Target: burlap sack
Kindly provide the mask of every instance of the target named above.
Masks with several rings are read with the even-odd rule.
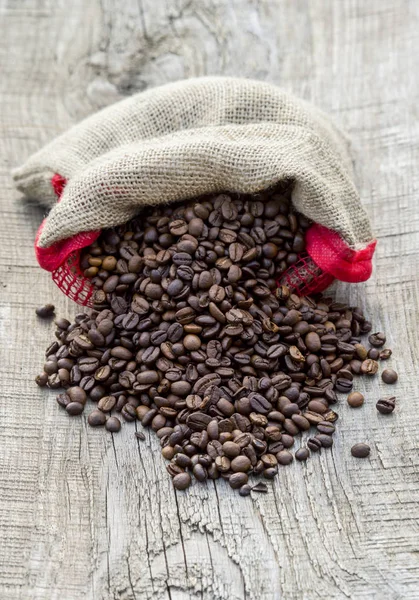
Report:
[[[33,156],[13,174],[16,185],[23,193],[52,208],[37,241],[41,265],[52,271],[68,249],[74,250],[73,243],[62,242],[72,237],[75,244],[89,243],[90,237],[73,237],[82,232],[95,231],[129,221],[145,205],[171,202],[219,191],[250,193],[265,189],[285,179],[294,181],[293,202],[297,210],[325,229],[318,228],[316,243],[326,235],[326,242],[320,242],[320,254],[328,253],[333,245],[349,263],[363,263],[363,273],[347,280],[366,279],[371,272],[372,234],[368,218],[355,187],[347,140],[322,112],[271,84],[238,78],[210,77],[182,81],[149,90],[131,97],[94,114],[53,141]],[[60,176],[66,184],[58,205],[51,181]],[[336,234],[328,239],[329,230]]]

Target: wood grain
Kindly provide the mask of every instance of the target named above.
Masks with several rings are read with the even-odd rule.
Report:
[[[414,0],[183,0],[90,0],[0,0],[0,195],[1,233],[0,258],[0,438],[0,597],[5,600],[70,600],[305,599],[417,599],[419,595],[419,506],[418,379],[419,255],[418,166],[419,152],[419,56],[418,52],[419,4]],[[385,391],[378,379],[358,383],[368,400],[360,412],[341,404],[338,435],[333,450],[281,470],[268,495],[241,499],[222,482],[193,486],[189,493],[174,493],[153,435],[138,443],[131,424],[115,437],[87,428],[85,419],[67,419],[49,395],[34,387],[33,378],[41,366],[43,350],[52,336],[49,326],[36,322],[33,307],[52,299],[61,314],[74,314],[74,309],[35,262],[31,245],[43,211],[21,200],[11,186],[10,170],[50,139],[87,114],[136,91],[184,77],[206,74],[242,75],[272,81],[319,105],[346,127],[358,149],[359,186],[379,240],[374,277],[364,286],[337,285],[337,297],[365,307],[376,328],[385,330],[394,353],[391,363],[401,374],[397,385],[398,409],[391,419],[377,414],[374,400]],[[372,447],[371,460],[355,461],[348,450],[357,441],[368,441]]]

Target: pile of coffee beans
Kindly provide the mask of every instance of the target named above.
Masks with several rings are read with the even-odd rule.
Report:
[[[56,339],[47,350],[44,371],[37,378],[38,385],[66,389],[56,399],[70,416],[82,414],[88,398],[98,405],[88,416],[89,424],[116,433],[121,427],[121,419],[139,422],[157,433],[175,488],[182,490],[190,485],[192,476],[199,481],[223,477],[244,496],[250,493],[249,474],[260,474],[267,479],[275,477],[279,466],[306,460],[310,454],[332,446],[337,415],[333,408],[339,392],[347,393],[350,406],[361,406],[365,398],[353,392],[354,375],[375,376],[381,360],[388,359],[392,351],[383,348],[386,338],[381,332],[369,335],[370,349],[361,343],[361,337],[373,329],[361,310],[320,296],[300,298],[285,286],[277,287],[277,279],[289,266],[295,264],[304,248],[304,234],[309,222],[293,212],[287,189],[256,196],[217,195],[172,206],[150,208],[125,226],[104,231],[95,243],[83,252],[81,266],[95,286],[93,311],[77,315],[73,324],[62,318],[56,319]],[[303,432],[313,429],[306,446],[292,453],[296,438]],[[377,410],[388,415],[392,403],[387,399],[377,402]],[[393,370],[385,370],[382,379],[392,384],[398,377]],[[366,456],[365,451],[352,451],[354,456]]]

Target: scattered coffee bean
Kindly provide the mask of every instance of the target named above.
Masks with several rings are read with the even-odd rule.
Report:
[[[55,309],[54,305],[50,304],[46,304],[46,305],[39,307],[35,310],[37,316],[43,319],[51,318],[54,315]]]
[[[102,411],[98,410],[94,410],[89,414],[88,418],[88,422],[90,426],[96,427],[105,425],[106,420],[106,416],[105,415]]]
[[[382,414],[390,414],[394,411],[395,407],[395,402],[396,398],[393,396],[394,397],[389,397],[383,398],[377,401],[376,406],[377,410]]]
[[[364,402],[364,396],[359,392],[353,392],[348,395],[347,399],[348,405],[354,408],[357,408],[362,406]]]
[[[393,384],[398,380],[398,376],[397,372],[392,369],[385,369],[382,373],[381,377],[382,377],[383,382],[387,384]]]
[[[121,428],[121,424],[120,420],[116,417],[109,417],[106,422],[105,427],[108,431],[114,433],[119,432]]]
[[[191,478],[188,472],[181,472],[173,477],[173,486],[178,490],[184,490],[190,486],[191,482]]]
[[[299,461],[305,461],[309,458],[309,454],[310,454],[308,449],[301,447],[303,448],[299,448],[295,453],[295,458]]]
[[[357,458],[365,458],[369,456],[370,452],[370,448],[367,444],[363,443],[358,443],[351,447],[351,455]]]

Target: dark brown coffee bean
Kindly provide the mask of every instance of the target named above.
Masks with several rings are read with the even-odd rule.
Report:
[[[321,448],[321,441],[315,437],[312,437],[308,439],[307,444],[308,448],[313,452],[316,452],[320,450]]]
[[[289,465],[293,460],[293,455],[287,450],[282,450],[276,454],[276,458],[279,464],[284,465]]]
[[[302,448],[304,447],[300,448],[295,452],[295,458],[299,461],[305,461],[308,459],[309,455],[309,450],[306,448]]]
[[[106,420],[106,416],[105,415],[102,411],[98,410],[94,410],[89,414],[88,418],[88,422],[92,427],[96,427],[105,425]]]
[[[386,340],[386,338],[385,334],[381,332],[371,334],[368,338],[368,340],[371,345],[371,346],[378,347],[376,348],[381,347],[385,344]]]
[[[234,489],[243,488],[241,487],[248,483],[248,477],[246,473],[242,472],[237,472],[230,475],[228,480],[231,487]]]
[[[393,384],[398,380],[398,376],[397,372],[392,369],[385,369],[382,373],[381,377],[384,383],[389,384]]]
[[[395,402],[396,398],[393,396],[394,397],[389,397],[383,398],[377,401],[376,406],[377,410],[382,414],[390,414],[394,411],[395,407]]]
[[[54,315],[55,309],[54,305],[50,304],[46,304],[46,305],[39,307],[35,310],[37,316],[44,319],[50,318]]]
[[[121,427],[121,423],[119,419],[116,417],[109,417],[106,422],[105,427],[108,431],[112,433],[116,433],[120,431]]]
[[[332,435],[335,431],[335,427],[332,422],[325,421],[323,421],[319,423],[318,422],[317,427],[318,431],[325,434]]]
[[[369,456],[370,452],[370,448],[367,444],[363,443],[358,443],[351,447],[351,455],[357,458],[365,458]]]
[[[322,446],[322,447],[327,448],[331,447],[333,444],[333,440],[331,436],[326,434],[318,434],[315,439],[319,440]]]
[[[235,458],[231,461],[231,470],[234,472],[241,472],[245,473],[249,470],[251,466],[251,462],[249,458],[245,456],[240,455]]]
[[[369,359],[367,359],[362,362],[361,369],[361,373],[368,375],[372,375],[371,376],[376,374],[378,370],[378,364],[375,360]]]
[[[80,387],[79,386],[76,386],[68,388],[67,393],[72,403],[73,402],[80,403],[80,404],[85,405],[87,401],[87,395],[85,391]]]
[[[70,416],[74,416],[79,415],[83,412],[85,406],[81,403],[72,401],[65,406],[67,412]]]
[[[56,398],[57,403],[61,406],[61,407],[66,408],[67,406],[71,401],[68,395],[64,393],[63,394],[59,394]]]

